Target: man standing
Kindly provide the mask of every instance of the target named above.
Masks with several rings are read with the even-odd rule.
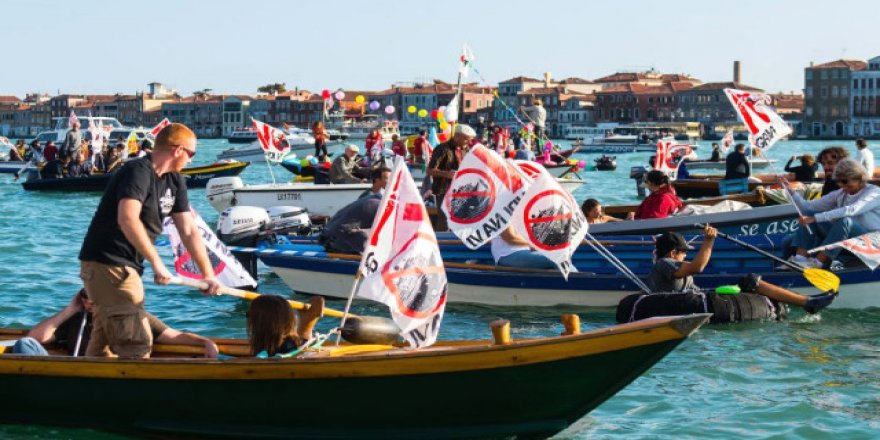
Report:
[[[81,153],[82,134],[80,130],[80,123],[77,121],[72,124],[71,128],[67,133],[64,142],[63,141],[61,152],[71,157],[75,161]]]
[[[869,175],[869,179],[872,179],[874,174],[875,168],[875,163],[873,154],[868,147],[867,143],[864,139],[860,138],[856,140],[856,144],[858,155],[858,160],[861,165],[865,167]]]
[[[735,145],[735,150],[728,155],[726,159],[726,167],[725,180],[748,178],[750,175],[750,164],[745,155],[745,145],[741,143]]]
[[[532,106],[523,107],[522,109],[527,115],[534,126],[535,145],[540,145],[545,134],[546,110],[543,108],[541,99],[534,99]]]
[[[354,175],[360,171],[360,167],[357,164],[357,155],[359,151],[359,147],[353,144],[349,144],[345,149],[344,154],[334,159],[331,166],[329,176],[331,183],[339,184],[354,183],[363,183],[366,181]]]
[[[476,134],[474,130],[468,125],[458,124],[455,129],[452,139],[437,146],[434,150],[427,166],[427,173],[432,179],[432,193],[436,199],[437,206],[442,203],[451,181],[459,167],[465,151]],[[437,223],[434,228],[439,231],[447,230],[446,218],[439,209]]]
[[[179,173],[191,160],[196,150],[196,136],[187,126],[175,123],[166,127],[157,135],[155,149],[151,156],[129,161],[111,177],[87,232],[79,256],[81,263],[81,277],[90,297],[96,304],[93,330],[86,354],[90,356],[117,356],[129,358],[146,358],[150,355],[153,339],[150,324],[144,306],[144,287],[141,279],[145,259],[150,263],[156,284],[168,284],[172,277],[153,244],[157,235],[162,232],[163,219],[170,214],[185,246],[190,253],[208,285],[207,294],[216,294],[220,287],[216,279],[200,234],[191,216],[185,180]]]

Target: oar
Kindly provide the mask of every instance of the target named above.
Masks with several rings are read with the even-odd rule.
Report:
[[[806,279],[817,288],[824,292],[830,291],[837,292],[840,286],[840,280],[838,276],[833,273],[823,269],[817,268],[805,268],[799,265],[776,256],[757,247],[733,237],[725,233],[718,231],[718,235],[742,247],[756,252],[803,274]],[[704,224],[697,223],[694,226],[698,228],[705,228]]]

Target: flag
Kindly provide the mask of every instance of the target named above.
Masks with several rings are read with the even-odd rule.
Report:
[[[164,118],[164,119],[151,129],[150,134],[155,138],[159,133],[163,129],[172,123],[170,121],[168,118]]]
[[[811,254],[821,251],[825,251],[834,248],[844,248],[856,256],[872,270],[876,269],[880,264],[880,231],[876,231],[831,244],[808,250]]]
[[[457,93],[448,104],[444,111],[444,115],[447,122],[451,124],[456,122],[459,114],[459,96]]]
[[[519,234],[527,239],[536,250],[555,263],[566,280],[569,273],[576,270],[571,261],[572,256],[588,231],[588,223],[574,198],[548,173],[542,173],[531,185],[512,215],[512,225]]]
[[[669,149],[673,142],[664,141],[660,141],[658,141],[654,160],[653,169],[660,171],[667,175],[676,169],[675,164],[671,162],[671,157],[669,154]]]
[[[436,127],[433,124],[430,128],[429,133],[427,139],[428,143],[428,147],[425,157],[427,162],[430,158],[434,148],[435,147],[440,144],[439,138],[438,136]]]
[[[372,231],[365,247],[359,271],[363,274],[363,279],[357,291],[357,296],[386,304],[389,308],[393,319],[401,330],[401,336],[415,348],[428,346],[436,342],[447,299],[447,280],[437,241],[419,192],[402,157],[398,156],[373,223]]]
[[[261,146],[267,159],[273,162],[280,162],[283,158],[284,154],[289,150],[289,145],[285,140],[286,137],[285,132],[252,118],[254,128],[257,132],[257,136]]]
[[[127,146],[126,150],[127,152],[127,156],[133,156],[138,154],[139,148],[138,139],[135,131],[133,129],[130,133],[126,142]]]
[[[549,171],[542,165],[536,162],[527,160],[514,160],[513,162],[522,172],[526,176],[533,181],[535,180],[543,174],[548,174],[549,176]]]
[[[190,211],[193,217],[194,223],[201,235],[211,264],[214,270],[217,279],[221,285],[235,287],[256,287],[257,283],[228,249],[218,238],[211,229],[194,209],[190,206]],[[173,255],[175,272],[184,277],[199,280],[203,277],[189,252],[183,244],[172,217],[168,215],[163,222],[163,232],[168,235]]]
[[[69,117],[68,120],[68,128],[72,128],[75,123],[78,123],[78,119],[73,110],[72,109]]]
[[[730,147],[734,141],[733,131],[731,128],[724,136],[721,141],[721,145],[722,153],[727,154]]]
[[[441,207],[446,216],[450,230],[470,249],[477,249],[505,230],[511,221],[511,216],[526,189],[526,185],[515,169],[496,153],[481,144],[476,144],[468,153],[461,162],[449,186]]]
[[[328,97],[323,100],[323,112],[325,119],[330,117],[329,116],[329,112],[332,108],[334,104],[334,101],[332,97]]]
[[[105,134],[102,122],[99,120],[97,126],[94,122],[93,118],[89,117],[88,122],[89,120],[88,130],[91,135],[91,158],[93,164],[95,161],[95,156],[100,153],[103,147]]]
[[[768,94],[753,92],[748,92],[735,89],[723,89],[726,95],[749,131],[754,145],[763,149],[768,149],[777,141],[792,133],[791,129],[780,116],[771,109],[772,98]]]
[[[465,45],[464,43],[460,57],[459,73],[463,79],[469,77],[469,72],[472,68],[472,63],[475,59],[475,58],[471,50],[466,43]]]

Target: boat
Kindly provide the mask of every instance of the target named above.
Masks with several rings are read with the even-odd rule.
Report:
[[[325,129],[325,131],[328,136],[330,141],[337,142],[341,142],[346,140],[349,138],[349,134],[336,129],[329,128],[331,129]]]
[[[265,162],[265,155],[259,141],[254,141],[246,146],[238,148],[230,148],[221,152],[217,157],[218,160],[232,160],[256,162]],[[290,152],[313,150],[315,141],[310,132],[291,125],[286,131],[285,139],[289,146]]]
[[[323,216],[330,217],[344,207],[358,199],[362,193],[371,187],[369,183],[350,184],[280,183],[245,185],[239,177],[221,177],[207,182],[206,195],[211,205],[219,212],[231,206],[253,206],[267,208],[275,206],[286,205],[306,208],[311,216]]]
[[[413,350],[384,346],[332,346],[295,358],[211,360],[195,358],[190,347],[156,345],[154,358],[137,360],[85,357],[0,355],[0,420],[12,423],[66,425],[165,436],[328,439],[495,438],[547,438],[565,429],[638,378],[707,321],[708,313],[650,319],[585,332],[553,337],[513,340],[506,344],[489,341],[441,341],[428,348]],[[247,341],[217,339],[222,354],[245,355]],[[3,330],[3,339],[19,338],[22,330]],[[144,396],[164,396],[161,404]],[[51,399],[46,396],[66,396],[76,400]]]
[[[0,174],[12,174],[16,173],[24,168],[30,162],[22,161],[0,161]]]
[[[230,143],[251,143],[257,140],[257,134],[256,130],[252,127],[246,127],[242,128],[237,128],[230,133],[226,140]]]
[[[689,172],[700,171],[706,171],[716,173],[724,173],[726,165],[724,160],[719,161],[697,160],[686,160],[685,163]],[[757,170],[764,169],[778,162],[777,160],[760,157],[761,158],[749,158],[752,170]]]
[[[616,157],[603,155],[601,157],[594,159],[595,165],[596,170],[603,171],[613,171],[617,168]]]
[[[40,191],[65,191],[69,192],[90,191],[104,191],[112,175],[101,173],[86,177],[64,178],[59,179],[55,178],[46,179],[38,178],[25,181],[21,184],[25,190]],[[250,164],[246,162],[226,162],[194,167],[182,169],[181,174],[185,177],[187,188],[204,188],[210,179],[217,177],[230,176],[237,176]]]
[[[45,146],[48,141],[52,141],[60,147],[63,143],[69,130],[69,117],[52,117],[53,128],[49,130],[38,133],[36,140],[40,141],[41,145]],[[116,118],[108,117],[93,117],[92,120],[96,125],[100,123],[106,130],[120,130],[125,128]],[[80,130],[84,139],[91,140],[91,135],[88,130],[89,122],[89,118],[84,116],[78,116],[77,118],[80,124]],[[112,141],[117,137],[108,137]]]

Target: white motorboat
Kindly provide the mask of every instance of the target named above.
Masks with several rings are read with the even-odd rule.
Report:
[[[264,153],[259,141],[254,141],[246,146],[238,148],[231,148],[223,151],[217,157],[218,160],[229,160],[246,161],[255,163],[259,163],[264,160]],[[291,152],[313,149],[315,140],[309,131],[293,126],[289,126],[285,131],[285,139],[289,146]]]
[[[49,140],[60,146],[64,141],[69,128],[68,123],[69,117],[52,117],[54,123],[53,129],[41,132],[37,135],[36,139],[40,141],[41,145],[45,145]],[[105,130],[114,131],[126,129],[116,118],[108,117],[92,117],[93,124],[101,124]],[[89,117],[78,116],[81,131],[84,139],[91,140],[91,135],[88,130],[89,122]],[[115,141],[116,137],[110,137],[110,139]],[[144,138],[139,137],[139,141]]]
[[[207,198],[213,207],[219,212],[231,206],[254,206],[266,208],[282,205],[293,205],[306,208],[311,216],[331,216],[352,202],[358,199],[363,192],[371,187],[369,183],[357,184],[324,184],[302,183],[284,183],[245,185],[240,178],[236,177],[212,178],[208,183],[206,189]]]

